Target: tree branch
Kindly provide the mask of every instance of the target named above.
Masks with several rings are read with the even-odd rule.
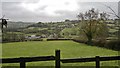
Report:
[[[116,13],[111,7],[104,4],[102,5],[104,5],[112,11],[114,15],[120,19],[120,18]]]

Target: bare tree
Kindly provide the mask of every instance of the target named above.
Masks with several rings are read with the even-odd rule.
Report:
[[[119,27],[117,35],[118,35],[118,39],[120,42],[120,2],[118,2],[118,14],[113,10],[114,9],[109,6],[104,4],[105,6],[111,10],[111,13],[109,14],[111,14],[118,18],[118,24],[117,24]]]
[[[120,13],[118,10],[118,14],[113,10],[110,6],[103,4],[112,11],[111,12],[110,14],[115,15],[119,20],[120,18],[120,16],[118,15]]]
[[[93,7],[92,9],[87,11],[84,13],[79,13],[78,17],[81,21],[80,28],[80,30],[84,33],[88,40],[88,42],[87,40],[88,44],[92,44],[92,40],[95,36],[99,36],[103,34],[105,31],[106,33],[106,26],[105,22],[109,16],[107,13],[103,12],[104,13],[99,13],[97,9],[96,11]]]

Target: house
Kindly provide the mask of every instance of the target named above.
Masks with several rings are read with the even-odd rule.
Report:
[[[29,40],[36,39],[40,39],[41,37],[42,36],[31,35],[29,36],[24,37]]]

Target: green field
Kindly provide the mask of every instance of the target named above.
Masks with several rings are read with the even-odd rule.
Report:
[[[4,43],[2,46],[2,58],[7,58],[18,57],[22,57],[26,56],[24,57],[35,56],[46,56],[53,55],[55,54],[55,50],[59,49],[60,51],[61,49],[61,58],[71,58],[84,57],[88,57],[103,56],[113,56],[118,55],[118,51],[115,51],[107,49],[97,47],[93,46],[89,46],[85,44],[82,44],[71,41],[33,41],[31,42],[24,42],[8,43]],[[54,66],[54,61],[45,62],[47,61],[43,62],[35,62],[27,63],[27,66]],[[63,64],[61,63],[62,66],[93,66],[96,64],[93,62],[89,62],[91,63],[77,63]],[[118,66],[118,62],[116,61],[108,61],[106,62],[101,62],[101,65],[104,66]],[[2,65],[9,66],[18,65],[20,64],[4,64]]]

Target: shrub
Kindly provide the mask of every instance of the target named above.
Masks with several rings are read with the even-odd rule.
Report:
[[[74,42],[83,43],[87,44],[87,40],[84,36],[80,36],[78,37],[74,37],[73,40]]]
[[[47,39],[47,41],[54,41],[65,40],[71,40],[73,39],[68,39],[63,38],[59,39]]]
[[[120,51],[120,41],[116,40],[113,40],[106,42],[105,47],[111,49],[115,50]]]
[[[93,40],[91,46],[95,46],[105,48],[114,50],[119,51],[120,51],[120,41],[116,40],[112,40],[108,41],[104,40]],[[87,41],[85,40],[78,39],[74,39],[72,40],[79,43],[83,43],[87,44]]]
[[[43,39],[32,39],[29,41],[43,41]]]

